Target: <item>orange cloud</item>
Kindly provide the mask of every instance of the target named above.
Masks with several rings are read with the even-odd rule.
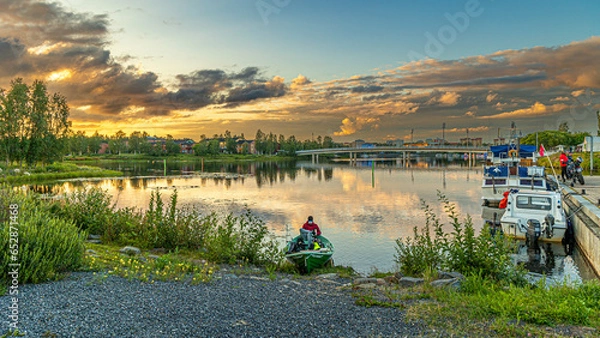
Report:
[[[296,90],[301,88],[306,85],[311,83],[311,82],[308,78],[301,74],[300,74],[294,79],[293,79],[290,85],[290,87],[292,90]]]
[[[569,106],[561,103],[552,105],[546,105],[539,102],[535,102],[531,107],[520,109],[491,116],[480,117],[482,118],[493,119],[510,118],[533,117],[549,114],[555,113],[569,108]]]
[[[361,117],[357,117],[353,120],[350,118],[346,118],[342,120],[342,124],[340,127],[340,131],[334,133],[335,136],[346,136],[354,134],[358,131],[368,126],[371,126],[371,128],[378,128],[377,122],[378,123],[380,118]]]
[[[456,105],[461,95],[455,92],[446,92],[439,98],[438,102],[444,105],[452,105],[450,106]]]
[[[496,93],[489,93],[486,97],[486,102],[488,102],[488,103],[493,101],[494,100],[498,97],[498,94]]]

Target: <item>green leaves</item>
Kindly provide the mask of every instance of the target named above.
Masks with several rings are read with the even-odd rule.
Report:
[[[84,248],[84,239],[88,236],[85,232],[78,229],[73,223],[60,218],[53,214],[32,195],[23,196],[6,189],[1,189],[0,203],[3,210],[9,210],[8,204],[18,205],[18,215],[17,224],[11,225],[5,215],[0,216],[3,221],[0,227],[0,279],[5,279],[13,268],[8,263],[18,263],[18,280],[19,284],[44,282],[58,278],[61,273],[78,269],[82,263]],[[14,256],[13,246],[16,242],[11,239],[11,233],[18,233],[18,253]],[[13,262],[13,256],[17,260]]]
[[[507,240],[499,236],[492,235],[488,228],[484,228],[479,236],[476,235],[472,220],[469,215],[461,221],[455,207],[442,193],[438,191],[438,199],[451,223],[452,229],[451,233],[446,233],[443,224],[433,209],[422,200],[422,207],[426,215],[426,223],[422,229],[414,228],[414,236],[396,240],[396,260],[402,273],[413,276],[422,275],[429,271],[443,270],[456,271],[467,275],[474,274],[479,274],[496,279],[501,279],[511,275],[510,271],[513,266],[509,256],[513,248]]]
[[[65,98],[58,94],[49,95],[45,84],[37,79],[31,86],[23,83],[21,78],[11,82],[11,88],[7,91],[0,91],[0,156],[4,157],[7,163],[18,162],[20,164],[24,161],[33,166],[36,162],[49,163],[62,157],[66,150],[67,134],[69,130],[69,124],[68,120],[69,110]]]

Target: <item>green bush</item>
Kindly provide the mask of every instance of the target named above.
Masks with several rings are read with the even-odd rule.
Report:
[[[83,257],[86,232],[80,232],[74,224],[52,215],[44,204],[36,200],[34,196],[26,196],[15,193],[8,188],[2,188],[0,192],[0,202],[2,209],[0,217],[2,221],[0,231],[0,277],[5,283],[10,277],[8,273],[14,268],[9,263],[18,263],[18,280],[19,284],[30,283],[37,283],[59,278],[61,273],[75,270],[80,267]],[[11,217],[12,210],[19,211],[12,215],[17,217],[11,225]],[[15,238],[18,238],[18,249],[16,245]]]
[[[422,206],[426,215],[426,223],[420,232],[414,227],[414,238],[400,238],[396,240],[396,260],[402,273],[415,276],[438,270],[455,271],[468,275],[477,274],[498,280],[518,277],[510,257],[514,246],[504,237],[492,234],[487,227],[483,229],[479,236],[476,236],[472,221],[469,216],[461,223],[454,207],[445,196],[438,191],[438,197],[452,223],[452,232],[448,235],[444,230],[444,226],[431,208],[422,200]]]
[[[240,261],[252,264],[263,265],[272,265],[279,266],[283,259],[283,253],[270,233],[262,220],[256,217],[247,209],[245,213],[237,217],[230,214],[219,220],[214,214],[210,215],[207,219],[210,230],[207,232],[206,247],[207,253],[210,259],[216,262],[227,263],[234,263]]]
[[[239,216],[229,214],[220,216],[214,213],[203,215],[201,211],[190,208],[179,208],[177,204],[177,190],[171,195],[168,204],[164,203],[160,192],[153,190],[147,211],[140,211],[132,208],[116,209],[110,203],[110,197],[104,191],[97,189],[76,192],[66,197],[64,203],[55,203],[52,209],[57,215],[73,222],[81,229],[86,229],[91,233],[102,235],[103,242],[112,242],[122,245],[134,245],[144,249],[161,248],[168,250],[185,249],[197,251],[213,262],[224,263],[242,262],[261,265],[267,264],[279,266],[283,258],[282,251],[262,220],[253,215],[249,209]]]
[[[52,209],[57,216],[73,222],[76,226],[83,230],[87,230],[89,233],[99,235],[103,234],[113,211],[110,196],[102,190],[97,188],[92,189],[77,191],[65,196],[64,201],[55,202]]]

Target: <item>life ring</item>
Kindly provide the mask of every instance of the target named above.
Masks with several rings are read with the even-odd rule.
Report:
[[[513,149],[512,149],[508,151],[508,156],[512,158],[517,157],[518,153],[517,150]]]

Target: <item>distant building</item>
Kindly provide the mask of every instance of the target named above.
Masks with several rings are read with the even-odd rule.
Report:
[[[460,140],[460,144],[463,146],[470,146],[477,147],[482,146],[483,142],[482,138],[461,138]]]
[[[404,144],[404,140],[398,139],[394,140],[387,140],[386,143],[387,146],[396,147],[402,147]]]
[[[596,153],[596,151],[600,151],[600,136],[588,136],[584,138],[584,141],[581,147],[582,150],[588,152],[594,150]]]
[[[191,139],[188,138],[184,139],[178,139],[173,141],[180,146],[180,152],[186,154],[193,154],[193,147],[196,143]]]
[[[109,145],[108,142],[103,141],[100,145],[100,148],[97,153],[100,154],[104,154],[108,153],[109,149]]]
[[[493,144],[496,145],[501,145],[506,144],[506,139],[504,138],[496,138],[493,140]]]
[[[425,141],[426,145],[431,146],[437,146],[444,145],[445,142],[440,138],[436,138],[432,139],[433,138],[427,138]]]
[[[352,144],[353,147],[358,148],[362,147],[363,144],[365,144],[365,141],[361,139],[356,139],[358,140],[355,140]]]
[[[248,154],[256,154],[256,145],[254,140],[237,139],[236,142],[236,150],[239,154],[243,153],[245,148],[247,150]]]

